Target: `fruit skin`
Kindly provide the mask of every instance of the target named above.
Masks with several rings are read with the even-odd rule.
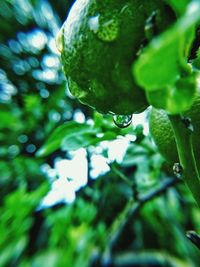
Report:
[[[149,121],[150,132],[161,154],[165,157],[168,162],[172,164],[176,162],[179,162],[177,149],[176,146],[174,134],[171,124],[168,118],[167,114],[164,110],[152,108]],[[193,148],[194,154],[196,160],[200,160],[200,94],[195,99],[190,109],[183,114],[183,116],[189,117],[193,126],[192,139]]]
[[[145,23],[152,13],[156,11],[155,24],[156,35],[166,29],[175,16],[162,0],[106,0],[102,1],[98,0],[77,0],[73,6],[63,27],[63,32],[61,56],[71,93],[83,103],[95,108],[102,113],[129,114],[141,112],[148,106],[144,93],[136,84],[132,76],[131,69],[131,65],[136,58],[137,54],[141,47],[147,40],[145,36]]]

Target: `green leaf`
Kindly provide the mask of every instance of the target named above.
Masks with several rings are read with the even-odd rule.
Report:
[[[31,95],[26,95],[24,98],[24,100],[25,110],[29,112],[33,112],[33,110],[38,108],[39,106],[40,108],[41,102],[41,98],[37,95],[29,94]]]
[[[94,134],[97,130],[92,127],[92,126],[85,124],[81,124],[74,121],[70,121],[58,127],[51,135],[44,145],[38,150],[36,155],[39,157],[42,156],[46,156],[58,149],[61,148],[61,145],[65,139],[75,137],[81,134],[90,133]]]
[[[98,139],[93,131],[89,132],[82,132],[82,133],[78,135],[75,133],[69,136],[64,139],[61,146],[62,148],[62,150],[76,150],[83,147],[88,147],[88,146],[96,143]]]
[[[152,91],[146,92],[147,98],[150,104],[157,108],[166,109],[169,113],[174,114],[182,113],[183,112],[190,108],[194,100],[195,94],[196,94],[197,82],[197,76],[194,72],[191,76],[179,79],[175,84],[174,86],[170,86],[165,88],[164,90]]]
[[[102,141],[107,140],[111,140],[115,139],[117,135],[113,132],[108,132],[99,136],[94,133],[96,132],[92,131],[87,131],[89,132],[82,132],[82,133],[78,135],[75,133],[71,135],[66,137],[63,141],[61,145],[63,150],[76,150],[80,148],[87,147],[91,145],[95,145]]]
[[[0,112],[0,119],[1,117],[0,125],[0,129],[13,129],[17,130],[21,128],[21,126],[20,121],[18,116],[10,112],[10,110],[8,111],[3,110],[1,111]]]
[[[194,37],[194,32],[195,26],[200,19],[200,2],[198,1],[196,2],[192,2],[188,7],[185,15],[180,18],[171,28],[153,40],[150,44],[135,63],[132,68],[133,74],[138,84],[142,87],[147,91],[153,91],[164,90],[168,86],[172,87],[178,78],[182,75],[189,72],[187,64],[187,58],[190,47]]]
[[[87,147],[91,145],[95,145],[102,141],[107,140],[112,140],[116,138],[118,134],[116,133],[118,132],[107,131],[106,133],[102,133],[102,131],[100,128],[96,127],[86,124],[82,124],[72,121],[70,121],[58,127],[51,135],[43,146],[37,151],[36,156],[40,157],[45,156],[46,156],[60,148],[60,149],[69,151],[72,150],[76,150],[80,148]]]

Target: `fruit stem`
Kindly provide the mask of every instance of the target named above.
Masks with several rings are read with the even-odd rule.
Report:
[[[183,178],[185,182],[190,190],[199,207],[200,207],[200,182],[198,170],[196,164],[195,155],[194,157],[192,142],[192,134],[191,125],[186,125],[187,123],[182,119],[181,115],[169,115],[169,118],[171,122],[172,127],[174,131],[177,148],[179,157],[180,163],[183,169]]]

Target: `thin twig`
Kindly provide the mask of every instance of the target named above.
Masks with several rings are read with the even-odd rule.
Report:
[[[110,167],[113,172],[114,173],[125,182],[128,186],[132,188],[133,196],[134,200],[137,201],[138,199],[138,194],[137,185],[136,181],[133,181],[128,178],[130,177],[128,177],[122,172],[121,172],[113,163]]]
[[[128,185],[131,187],[133,187],[133,182],[123,173],[118,169],[116,167],[113,163],[110,167],[113,172],[120,178]]]

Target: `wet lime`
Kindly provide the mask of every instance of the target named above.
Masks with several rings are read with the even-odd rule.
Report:
[[[123,115],[128,115],[143,111],[148,105],[143,91],[137,86],[131,73],[131,67],[133,62],[137,57],[140,50],[149,41],[145,33],[146,23],[149,23],[149,17],[154,16],[153,33],[158,34],[168,27],[174,16],[172,12],[164,2],[159,0],[107,0],[103,1],[91,0],[77,0],[73,6],[66,21],[63,26],[61,33],[58,39],[58,45],[61,55],[65,73],[67,77],[69,88],[72,94],[82,102],[94,108],[103,113],[111,113]]]

